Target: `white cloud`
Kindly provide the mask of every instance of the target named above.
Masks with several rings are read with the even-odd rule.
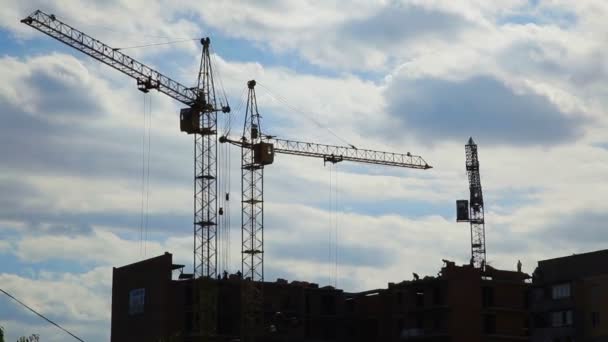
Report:
[[[44,272],[39,272],[33,278],[19,276],[14,274],[0,273],[0,283],[3,289],[7,291],[30,307],[71,330],[78,335],[85,336],[109,336],[109,326],[111,299],[111,267],[100,267],[81,274]],[[54,341],[64,341],[67,337],[55,328],[50,326],[20,305],[5,297],[0,300],[6,307],[11,312],[21,319],[27,318],[30,322],[8,320],[3,324],[8,336],[38,334],[45,340]]]
[[[436,168],[426,171],[407,171],[338,165],[339,196],[362,208],[339,208],[340,282],[349,290],[383,287],[387,282],[408,279],[411,273],[435,275],[443,257],[466,263],[469,249],[469,226],[450,221],[455,199],[468,197],[463,145],[470,134],[479,138],[482,182],[486,197],[488,256],[493,265],[513,270],[519,258],[530,273],[539,259],[602,247],[608,238],[601,233],[608,171],[608,150],[597,145],[606,144],[608,76],[603,39],[607,6],[601,2],[544,1],[535,7],[522,0],[484,1],[418,0],[312,4],[305,2],[160,2],[118,1],[99,3],[76,1],[60,6],[31,2],[9,2],[0,21],[23,41],[18,53],[28,53],[26,47],[45,38],[17,21],[39,5],[103,40],[116,45],[157,39],[145,36],[195,37],[209,28],[244,45],[238,63],[218,51],[217,62],[230,97],[239,95],[248,79],[257,78],[259,106],[268,133],[304,140],[344,144],[314,123],[315,119],[358,147],[419,154]],[[5,161],[0,168],[0,203],[5,209],[17,203],[34,215],[47,212],[118,215],[138,213],[140,204],[142,97],[131,80],[90,59],[54,53],[47,56],[2,57],[0,61],[0,99],[5,107],[20,108],[26,115],[3,120],[14,124],[0,139],[12,136],[0,151]],[[396,124],[412,107],[402,103],[391,117],[385,109],[410,94],[420,94],[422,81],[460,82],[482,76],[494,79],[515,95],[534,94],[547,100],[569,119],[581,123],[581,134],[567,144],[536,146],[524,144],[495,144],[475,131],[437,135],[438,119],[424,132],[411,125]],[[266,265],[272,275],[326,283],[330,261],[324,256],[331,214],[327,211],[328,171],[320,162],[278,155],[276,164],[266,168]],[[120,266],[143,258],[135,227],[121,222],[92,223],[93,228],[83,235],[42,229],[39,235],[26,233],[32,223],[11,215],[0,217],[0,233],[20,234],[15,241],[0,243],[0,252],[13,253],[25,264],[34,267],[42,261],[100,266],[87,274],[34,274],[33,279],[90,300],[91,307],[68,299],[57,312],[84,329],[85,316],[96,306],[95,318],[104,321],[107,334],[109,266]],[[152,213],[182,215],[189,218],[191,207],[191,139],[177,132],[177,104],[161,95],[153,95],[153,151]],[[176,72],[179,80],[193,81],[200,48],[196,43],[131,52],[137,57],[158,62],[160,71]],[[190,226],[159,233],[147,246],[147,256],[168,252],[176,253],[175,262],[191,263]],[[391,25],[391,10],[406,15],[411,11],[452,21],[423,23],[417,36]],[[29,300],[45,309],[50,305],[39,286],[29,278],[5,273],[0,279],[33,292]],[[30,127],[31,123],[54,125],[75,117],[48,116],[57,100],[66,108],[84,114],[69,127]],[[292,55],[334,76],[313,75],[278,64]],[[246,49],[251,46],[272,49],[268,54],[278,58],[266,66]],[[65,94],[45,99],[45,89],[35,76],[66,88]],[[232,268],[237,268],[240,234],[232,234]],[[240,176],[238,152],[233,151],[233,184],[237,190]],[[239,229],[238,189],[233,195],[233,228]],[[304,113],[292,110],[270,96],[264,86]],[[534,129],[553,139],[557,131],[541,124]],[[436,209],[446,216],[422,214],[414,206]],[[470,126],[473,119],[465,108],[457,119]],[[234,116],[233,134],[239,135],[242,116]],[[445,98],[430,90],[429,103],[436,104]],[[378,30],[356,34],[370,22]],[[42,214],[42,227],[58,224]],[[524,113],[523,122],[534,119],[538,113]],[[482,114],[490,116],[495,112],[490,105]],[[366,263],[349,262],[363,256]],[[309,254],[321,248],[323,256]],[[442,125],[454,133],[454,125]]]

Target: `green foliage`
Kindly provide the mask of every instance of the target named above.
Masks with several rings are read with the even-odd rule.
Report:
[[[29,337],[22,336],[16,341],[19,342],[39,342],[39,335],[35,334],[33,334]],[[1,340],[0,342],[2,342]]]
[[[1,325],[0,327],[0,342],[5,342],[4,335],[4,329]]]

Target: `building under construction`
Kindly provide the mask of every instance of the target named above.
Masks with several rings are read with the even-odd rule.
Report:
[[[196,86],[186,86],[89,35],[61,21],[54,15],[37,10],[20,21],[25,24],[101,62],[136,81],[137,88],[145,93],[155,90],[186,106],[180,110],[180,131],[187,133],[194,141],[193,273],[185,274],[182,265],[174,265],[170,253],[113,270],[111,342],[208,341],[393,341],[410,340],[433,341],[529,341],[528,287],[530,277],[519,268],[515,271],[497,270],[487,264],[484,206],[477,146],[471,137],[465,146],[466,168],[469,184],[469,200],[457,200],[457,221],[469,223],[471,235],[471,258],[469,264],[460,266],[446,260],[437,275],[388,284],[387,288],[354,293],[306,282],[279,280],[270,283],[264,279],[264,168],[274,163],[275,153],[314,158],[333,164],[344,161],[421,170],[433,168],[421,157],[410,153],[394,153],[358,148],[349,143],[338,146],[282,139],[263,131],[255,92],[256,80],[248,81],[243,130],[241,137],[229,137],[230,127],[223,127],[227,134],[219,135],[218,116],[230,116],[231,110],[223,87],[215,88],[210,38],[200,39],[202,50]],[[585,336],[576,331],[588,326],[596,341],[606,341],[604,327],[600,325],[600,309],[590,305],[593,311],[589,322],[582,310],[573,309],[575,286],[588,286],[592,292],[607,280],[593,273],[563,276],[559,263],[546,261],[538,267],[546,275],[535,278],[544,282],[535,292],[541,292],[551,287],[555,298],[545,303],[535,303],[535,329],[534,340],[571,341],[573,336]],[[222,233],[231,229],[224,218],[229,216],[230,192],[220,187],[228,172],[218,155],[218,142],[236,145],[241,150],[241,271],[236,274],[219,274],[218,257],[221,253]],[[551,317],[551,328],[546,322]]]
[[[349,293],[329,286],[321,287],[317,284],[279,279],[274,282],[264,282],[263,322],[258,341],[396,341],[410,340],[433,341],[528,341],[528,320],[527,297],[530,276],[520,271],[498,270],[486,265],[485,271],[470,265],[459,266],[449,261],[445,261],[437,276],[418,277],[399,283],[389,283],[386,288],[354,293]],[[111,342],[135,341],[198,341],[192,329],[197,319],[192,304],[197,302],[194,287],[217,293],[217,333],[215,341],[238,341],[242,324],[241,287],[247,283],[240,274],[225,275],[207,284],[195,286],[195,282],[205,281],[179,272],[184,266],[172,264],[172,254],[166,254],[113,270]]]

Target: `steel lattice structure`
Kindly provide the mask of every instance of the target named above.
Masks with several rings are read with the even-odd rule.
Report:
[[[418,169],[428,169],[432,168],[422,157],[413,155],[409,153],[404,154],[385,152],[348,147],[320,144],[275,138],[262,134],[255,90],[256,81],[248,81],[248,95],[243,135],[240,139],[236,139],[224,136],[218,140],[223,143],[229,143],[241,147],[242,189],[242,271],[245,280],[243,284],[243,301],[245,305],[245,311],[242,334],[245,342],[254,341],[261,331],[263,316],[264,247],[264,166],[273,163],[275,153],[295,155],[322,159],[326,162],[336,163],[344,161]]]
[[[137,80],[140,87],[149,89],[153,88],[187,105],[193,105],[197,100],[197,89],[187,87],[151,68],[124,54],[117,49],[113,48],[57,19],[54,15],[50,15],[38,10],[29,16],[20,21],[94,58],[103,63],[108,65]]]
[[[203,47],[198,78],[199,100],[202,104],[196,111],[200,111],[199,124],[200,130],[198,134],[194,134],[195,141],[194,146],[195,173],[194,190],[194,271],[195,277],[206,276],[214,279],[218,276],[217,265],[217,110],[218,106],[214,86],[209,49],[210,41],[206,37],[203,41]]]
[[[427,169],[431,168],[422,157],[413,155],[409,153],[404,154],[378,151],[365,149],[358,149],[354,147],[350,147],[320,144],[273,138],[268,141],[273,143],[275,152],[279,153],[319,158],[322,157],[328,161],[348,161],[380,165],[403,167],[418,169]]]
[[[241,141],[246,144],[241,145],[242,197],[242,243],[241,252],[242,258],[243,290],[244,313],[243,318],[243,336],[246,341],[254,341],[259,332],[259,328],[263,319],[262,285],[264,280],[264,269],[263,265],[264,257],[264,196],[263,181],[264,165],[255,159],[255,146],[262,142],[260,120],[255,93],[255,81],[248,81],[248,95],[243,134]]]
[[[230,106],[220,107],[216,98],[209,48],[210,44],[209,37],[201,40],[203,46],[197,86],[187,87],[136,60],[59,20],[54,16],[38,10],[20,21],[36,29],[65,44],[135,79],[139,90],[145,92],[155,89],[188,106],[188,113],[193,118],[191,131],[186,131],[194,136],[194,277],[199,278],[213,279],[217,277],[217,123],[217,112],[230,112]],[[212,336],[215,332],[215,302],[211,291],[203,291],[194,308],[201,314],[195,321],[195,329],[199,329],[203,337]]]
[[[470,195],[469,219],[471,232],[471,263],[476,267],[483,269],[485,268],[486,258],[485,229],[484,210],[484,206],[481,182],[480,178],[479,165],[477,146],[471,137],[465,146],[466,162],[466,168],[468,176]]]

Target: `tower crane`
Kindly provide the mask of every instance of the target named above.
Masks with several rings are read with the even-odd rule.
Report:
[[[194,278],[214,279],[218,276],[217,263],[218,254],[217,247],[217,200],[217,113],[230,113],[230,106],[226,103],[221,105],[216,96],[210,52],[210,38],[201,38],[202,51],[196,87],[188,87],[168,77],[123,53],[59,20],[53,15],[38,10],[20,21],[21,22],[135,79],[139,90],[146,93],[154,89],[188,106],[180,111],[180,130],[194,136],[194,263]],[[200,291],[202,297],[195,307],[195,329],[204,337],[215,335],[216,306],[211,291]]]
[[[469,201],[465,200],[457,200],[457,222],[470,222],[471,238],[471,265],[484,271],[486,264],[485,222],[484,215],[484,205],[480,175],[477,145],[471,136],[465,146],[466,161],[465,165],[468,177],[470,194]]]
[[[416,155],[385,152],[357,148],[353,146],[347,147],[280,139],[273,136],[263,134],[255,90],[256,81],[252,80],[247,82],[248,90],[244,128],[242,138],[234,138],[223,136],[219,137],[219,142],[232,144],[241,147],[242,193],[242,244],[241,248],[242,260],[242,273],[245,283],[243,287],[244,318],[242,335],[245,342],[255,341],[260,332],[263,321],[264,244],[264,167],[273,163],[275,154],[286,154],[323,159],[324,162],[338,163],[344,161],[426,170],[432,168],[422,157]]]

